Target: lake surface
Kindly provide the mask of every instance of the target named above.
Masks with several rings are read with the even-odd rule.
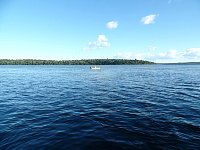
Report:
[[[200,149],[200,65],[132,65],[130,66],[101,66],[101,70],[90,70],[88,66],[0,66],[0,149],[4,149],[8,150],[13,149],[42,149],[89,150],[96,149],[94,150],[143,149]]]

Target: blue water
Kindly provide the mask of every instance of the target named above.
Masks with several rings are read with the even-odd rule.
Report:
[[[13,149],[40,149],[93,150],[141,149],[200,149],[200,65],[132,65],[130,66],[101,66],[101,70],[90,70],[88,66],[0,66],[0,149],[4,149],[8,150]]]

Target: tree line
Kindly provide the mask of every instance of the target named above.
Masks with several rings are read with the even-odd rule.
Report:
[[[73,60],[45,60],[27,59],[15,59],[17,60],[9,59],[0,59],[0,65],[129,65],[146,64],[154,64],[153,62],[141,60],[133,59],[135,60],[119,59],[91,59]]]

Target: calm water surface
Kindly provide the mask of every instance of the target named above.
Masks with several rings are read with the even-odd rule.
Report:
[[[200,149],[200,65],[150,65],[136,66],[132,65],[130,66],[101,66],[101,70],[90,70],[88,66],[0,66],[0,149],[4,149],[8,150],[13,149],[49,149],[82,150],[103,149],[101,150],[134,149]]]

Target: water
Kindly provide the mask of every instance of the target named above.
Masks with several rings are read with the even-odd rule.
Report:
[[[102,70],[90,70],[88,66],[0,66],[0,149],[49,149],[83,150],[102,149],[104,150],[131,149],[200,149],[200,65],[152,65],[136,66],[132,66],[101,66]]]

